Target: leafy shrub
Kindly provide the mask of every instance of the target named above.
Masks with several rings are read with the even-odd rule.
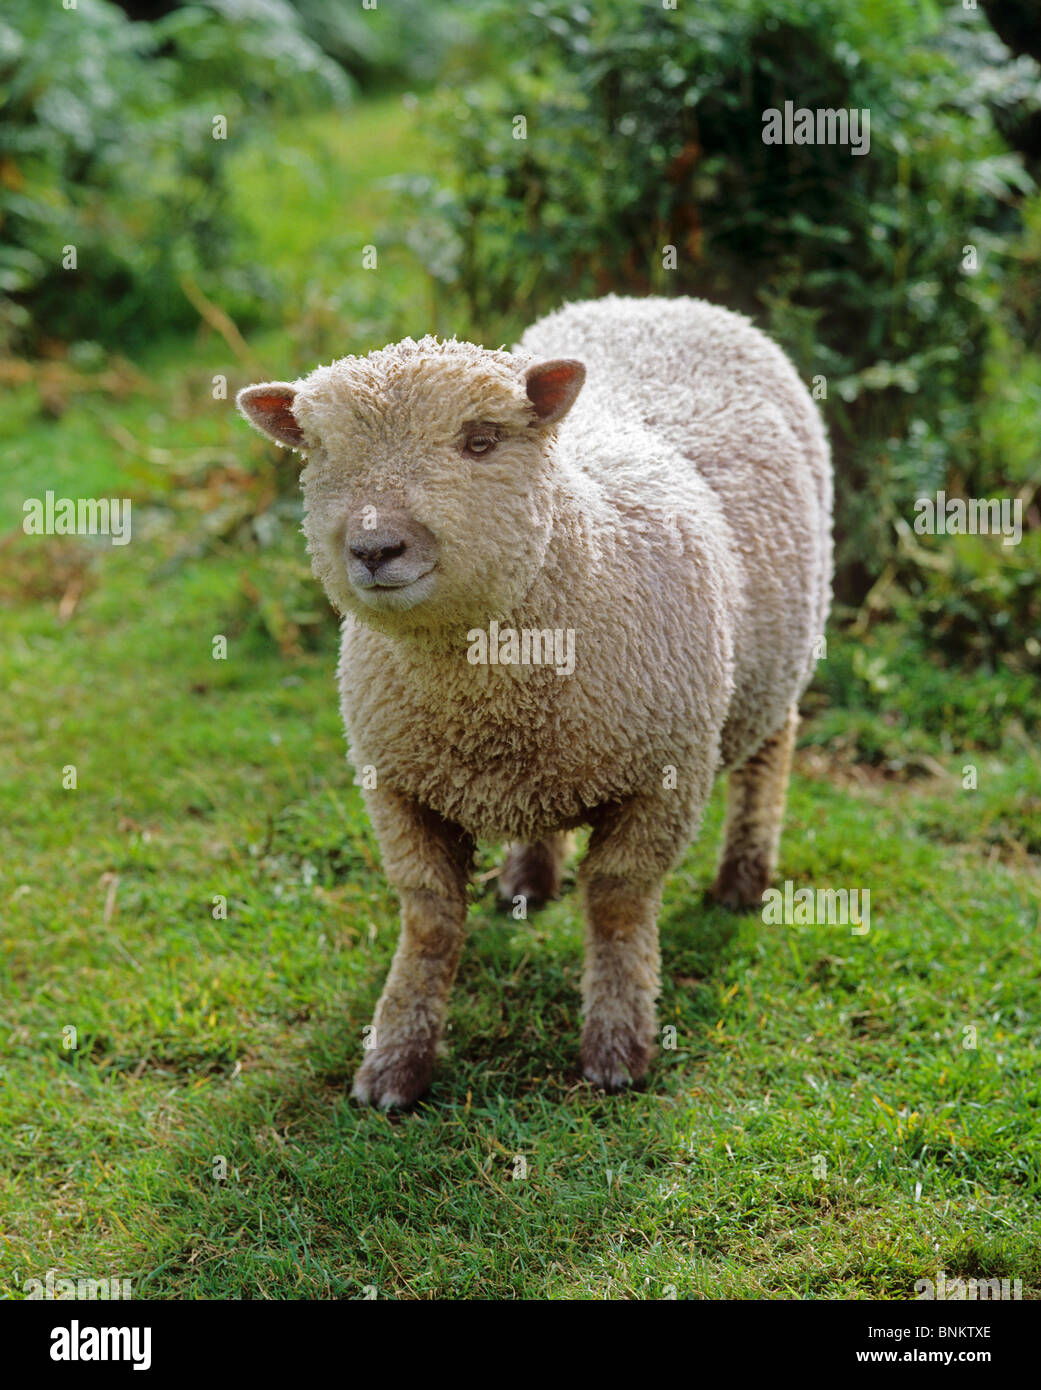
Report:
[[[970,668],[953,679],[947,657],[929,631],[916,631],[916,619],[900,613],[898,620],[879,623],[866,632],[846,631],[829,640],[828,658],[818,664],[816,679],[807,700],[807,712],[814,716],[806,731],[814,743],[845,746],[854,760],[897,770],[916,755],[926,755],[939,744],[947,753],[973,749],[1030,748],[1041,729],[1041,703],[1037,700],[1038,678],[1022,662]]]
[[[223,301],[252,306],[263,287],[218,273],[232,258],[234,220],[223,187],[222,161],[229,142],[242,137],[259,109],[292,109],[347,96],[347,78],[303,33],[293,10],[281,0],[215,0],[181,9],[153,23],[133,23],[105,0],[81,0],[75,11],[25,0],[11,0],[0,23],[0,343],[36,348],[49,339],[88,338],[110,345],[139,345],[161,329],[191,326],[197,319],[180,286],[185,274],[221,289]],[[227,119],[227,141],[214,138],[214,117]],[[63,247],[75,247],[76,269],[63,268]]]
[[[366,87],[406,81],[424,84],[438,76],[452,51],[469,36],[471,28],[469,8],[430,0],[382,0],[374,9],[363,9],[359,3],[347,4],[342,0],[292,0],[308,35]]]
[[[1022,344],[1001,284],[1020,270],[1019,205],[1031,182],[995,128],[994,110],[1037,101],[1037,67],[1029,58],[1013,60],[979,14],[894,0],[864,8],[835,0],[735,0],[725,6],[662,7],[658,0],[541,0],[528,6],[493,3],[487,23],[509,62],[445,97],[436,116],[448,175],[411,183],[419,223],[409,233],[433,277],[464,296],[474,332],[491,338],[566,298],[618,292],[698,295],[751,313],[788,349],[805,378],[826,378],[826,409],[837,465],[838,591],[847,601],[859,601],[892,561],[901,580],[919,582],[917,566],[900,550],[895,518],[912,518],[914,498],[954,480],[986,496],[1012,482],[982,431],[1012,427],[988,396],[986,363],[995,333]],[[870,110],[870,154],[855,157],[845,145],[765,145],[762,113],[787,101],[803,107]],[[1029,316],[1039,313],[1038,282],[1020,276]],[[675,247],[676,269],[663,268],[665,247]],[[516,117],[527,121],[526,138],[517,139]]]

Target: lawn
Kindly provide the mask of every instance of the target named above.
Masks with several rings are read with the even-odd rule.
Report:
[[[334,684],[336,631],[306,570],[294,488],[295,463],[247,431],[230,404],[235,388],[258,375],[293,377],[318,361],[432,327],[430,289],[393,229],[398,196],[384,176],[423,168],[422,116],[389,99],[342,114],[295,119],[278,137],[229,150],[251,231],[250,257],[269,266],[287,327],[251,335],[243,351],[210,328],[98,375],[58,370],[11,390],[0,426],[0,683],[6,693],[0,755],[2,1077],[0,1087],[1,1273],[7,1296],[42,1275],[130,1278],[142,1298],[908,1298],[920,1277],[1019,1277],[1025,1297],[1041,1297],[1039,989],[1041,758],[1013,726],[998,748],[971,752],[910,727],[884,690],[844,709],[826,675],[808,702],[782,851],[783,875],[798,884],[869,889],[871,929],[769,925],[706,902],[723,807],[718,786],[702,835],[671,879],[662,918],[664,1047],[644,1091],[615,1098],[592,1093],[577,1071],[582,928],[573,894],[520,923],[496,911],[491,879],[476,893],[441,1066],[427,1104],[403,1118],[359,1110],[347,1093],[396,937],[395,908],[345,755]],[[134,543],[21,536],[21,502],[50,488],[60,495],[134,497]],[[914,756],[863,760],[867,734]],[[826,663],[841,663],[855,639],[838,630]],[[380,247],[379,271],[360,268],[365,244]],[[901,679],[914,684],[921,658],[909,654]],[[228,399],[213,399],[216,375],[228,377]]]

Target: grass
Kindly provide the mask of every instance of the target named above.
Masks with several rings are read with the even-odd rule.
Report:
[[[141,1298],[605,1298],[719,1297],[907,1298],[919,1277],[1018,1276],[1028,1297],[1041,1297],[1037,830],[1041,761],[1023,741],[971,753],[913,733],[928,770],[900,765],[905,735],[883,693],[841,703],[826,678],[811,701],[786,827],[782,870],[797,884],[869,888],[872,930],[770,926],[705,901],[722,815],[718,787],[701,836],[670,881],[662,918],[664,1047],[644,1092],[608,1099],[590,1091],[577,1072],[581,923],[571,895],[524,923],[497,914],[489,890],[477,896],[441,1064],[428,1105],[396,1120],[354,1107],[346,1091],[395,941],[395,910],[344,751],[334,687],[335,634],[304,571],[287,463],[212,401],[212,374],[226,371],[231,392],[251,371],[214,336],[156,346],[121,396],[71,388],[56,420],[31,384],[14,393],[4,420],[0,504],[16,529],[22,499],[50,487],[73,496],[134,495],[135,543],[126,547],[15,535],[0,547],[1,673],[14,737],[0,740],[2,1084],[0,1090],[1,1279],[9,1296],[30,1276],[130,1277]],[[236,174],[259,251],[299,318],[249,344],[273,375],[294,375],[340,326],[340,350],[425,327],[422,280],[403,250],[388,252],[376,277],[340,264],[395,207],[382,175],[423,161],[413,118],[390,102],[296,124],[291,137],[312,162],[267,169],[257,149],[241,151]],[[978,764],[978,789],[962,790],[964,763]],[[324,222],[336,231],[316,246],[305,229]],[[212,657],[215,635],[228,637],[227,660]],[[908,653],[904,686],[922,676]],[[850,666],[833,636],[835,669]]]

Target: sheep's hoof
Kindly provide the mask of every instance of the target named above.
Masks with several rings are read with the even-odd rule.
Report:
[[[762,908],[764,893],[769,886],[771,874],[764,860],[756,855],[735,859],[724,860],[720,865],[711,892],[712,897],[720,904],[733,910],[746,911]]]
[[[535,910],[557,896],[560,890],[560,874],[559,857],[548,843],[543,841],[535,844],[511,844],[500,871],[498,881],[498,897],[501,906],[505,909],[515,906],[518,898],[524,899],[525,909]]]
[[[352,1097],[362,1104],[371,1105],[386,1111],[406,1109],[414,1105],[429,1089],[435,1060],[432,1053],[409,1051],[402,1048],[388,1048],[375,1051],[365,1060],[356,1074],[352,1089]]]
[[[581,1055],[584,1076],[597,1088],[610,1094],[641,1086],[654,1051],[654,1045],[631,1027],[602,1025],[591,1022],[583,1032]]]

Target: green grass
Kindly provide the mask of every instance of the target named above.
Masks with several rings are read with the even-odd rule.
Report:
[[[676,1029],[642,1093],[605,1099],[582,1083],[577,1067],[581,924],[572,894],[524,923],[497,914],[488,891],[479,897],[430,1102],[397,1120],[354,1107],[346,1091],[395,941],[395,911],[344,752],[334,685],[335,628],[300,611],[322,607],[303,570],[286,461],[249,434],[208,391],[213,372],[248,379],[217,337],[159,345],[142,365],[150,383],[124,396],[72,391],[58,420],[42,415],[36,387],[20,388],[2,422],[4,530],[17,528],[25,495],[135,495],[135,542],[126,548],[15,536],[0,551],[0,669],[9,735],[0,740],[2,1084],[0,1088],[0,1270],[8,1294],[42,1274],[131,1277],[137,1297],[720,1297],[907,1298],[921,1276],[1019,1276],[1026,1296],[1041,1297],[1037,830],[1041,761],[1019,742],[975,754],[932,740],[927,777],[858,756],[866,740],[891,753],[903,737],[882,692],[852,711],[817,693],[790,798],[782,872],[798,884],[870,889],[871,931],[769,926],[705,902],[723,809],[718,787],[701,837],[670,881],[663,912],[663,1027]],[[334,329],[320,292],[349,307],[336,351],[426,328],[423,281],[403,249],[386,256],[377,275],[337,269],[377,216],[394,221],[393,195],[373,185],[421,156],[414,125],[395,103],[295,124],[290,138],[338,164],[340,182],[267,168],[258,151],[243,151],[238,175],[261,255],[304,316],[250,343],[274,374],[294,375]],[[271,534],[243,538],[265,488],[280,494],[284,518]],[[222,474],[222,450],[253,470],[248,487]],[[245,505],[240,529],[213,527],[214,512]],[[961,767],[979,764],[979,789],[961,790]],[[309,239],[318,214],[332,229],[320,248]],[[213,635],[229,637],[228,660],[212,659]],[[912,686],[921,675],[910,653],[900,679]],[[66,765],[77,767],[77,789],[61,788]]]

